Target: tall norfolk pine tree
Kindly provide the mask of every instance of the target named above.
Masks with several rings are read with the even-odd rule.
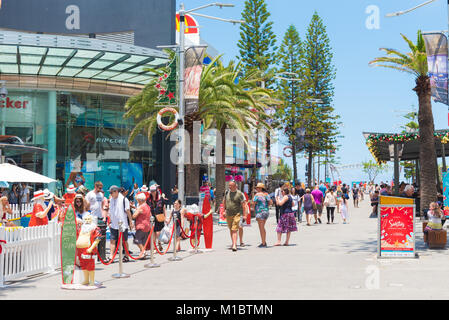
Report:
[[[333,149],[336,144],[336,137],[338,134],[338,122],[339,116],[333,114],[334,110],[332,105],[334,92],[333,80],[336,78],[336,71],[332,62],[333,56],[329,38],[327,34],[325,25],[319,15],[315,12],[307,31],[305,40],[303,41],[305,65],[304,74],[304,82],[307,91],[305,95],[309,98],[322,100],[322,104],[307,103],[306,107],[302,108],[300,116],[301,126],[305,127],[305,150],[308,154],[309,162],[308,167],[312,169],[312,161],[313,157],[326,151]],[[311,170],[308,170],[308,177],[309,185],[311,185]]]
[[[284,101],[283,105],[277,108],[275,117],[276,121],[275,125],[279,127],[284,127],[286,136],[289,138],[289,142],[292,148],[293,172],[294,181],[298,181],[297,160],[297,155],[298,151],[297,144],[296,130],[299,126],[298,116],[301,109],[305,102],[305,90],[303,82],[292,80],[279,80],[278,85],[278,91],[280,98]],[[304,52],[300,37],[294,25],[290,25],[285,34],[277,56],[280,66],[278,71],[281,73],[285,72],[298,74],[292,78],[304,79]],[[288,78],[287,74],[285,77]]]
[[[242,19],[246,22],[240,26],[240,39],[238,43],[240,57],[238,57],[243,64],[245,69],[248,70],[254,68],[264,72],[268,70],[275,60],[275,53],[277,49],[275,45],[276,41],[276,37],[272,30],[273,22],[267,20],[270,16],[270,14],[267,10],[267,6],[264,0],[245,0],[245,7],[242,13]]]
[[[270,88],[273,76],[270,71],[270,67],[275,61],[275,53],[277,49],[276,45],[276,36],[272,30],[273,22],[268,20],[271,15],[267,9],[267,5],[265,0],[246,0],[244,9],[242,13],[242,19],[246,22],[240,26],[240,39],[237,44],[240,56],[238,58],[242,63],[244,68],[243,73],[247,74],[254,68],[264,74],[263,81],[259,82],[259,86]],[[266,139],[267,152],[267,156],[270,157],[271,151],[271,145],[270,138],[268,135]],[[252,175],[252,183],[255,183],[255,177],[257,170],[255,165]],[[258,144],[258,138],[256,143]]]

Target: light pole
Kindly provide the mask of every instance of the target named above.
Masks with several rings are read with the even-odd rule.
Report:
[[[184,96],[184,80],[185,58],[185,15],[188,14],[196,15],[202,17],[231,23],[235,24],[239,23],[243,23],[243,21],[237,20],[226,19],[199,14],[193,12],[198,10],[213,6],[217,6],[221,8],[226,7],[234,7],[234,5],[215,2],[208,4],[189,10],[185,10],[184,3],[181,3],[179,12],[180,20],[179,57],[179,114],[180,118],[179,125],[179,130],[178,143],[180,144],[179,148],[178,167],[178,198],[185,204],[185,171],[184,167],[185,163],[184,159],[185,155],[184,126],[185,127],[184,119],[185,115]]]

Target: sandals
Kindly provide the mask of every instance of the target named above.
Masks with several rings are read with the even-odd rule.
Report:
[[[104,261],[105,265],[106,264],[112,263],[111,264],[115,262],[112,261],[111,263],[111,258],[106,258]]]
[[[240,246],[241,247],[245,247],[245,243],[241,243]]]
[[[161,243],[159,241],[158,246],[159,251],[163,251],[163,248]]]
[[[124,256],[122,260],[124,263],[129,262],[129,257],[128,256]]]

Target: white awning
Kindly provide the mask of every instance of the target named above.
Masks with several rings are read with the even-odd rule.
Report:
[[[3,163],[5,164],[0,164],[0,181],[3,181],[13,183],[23,182],[30,183],[43,183],[48,184],[46,183],[56,182],[56,180],[47,177],[26,169],[7,163]]]

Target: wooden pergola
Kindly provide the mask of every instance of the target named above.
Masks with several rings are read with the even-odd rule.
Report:
[[[419,149],[420,145],[418,133],[401,133],[397,134],[387,133],[383,133],[363,132],[368,147],[375,160],[380,164],[390,161],[394,161],[394,191],[397,196],[399,193],[399,162],[404,161],[417,160],[416,164],[417,182],[419,186]],[[446,158],[445,144],[449,142],[449,130],[438,130],[434,131],[436,155],[435,161],[437,164],[437,159],[441,156],[443,165],[443,173],[447,170],[445,156]],[[439,175],[436,171],[436,181],[439,186]]]

